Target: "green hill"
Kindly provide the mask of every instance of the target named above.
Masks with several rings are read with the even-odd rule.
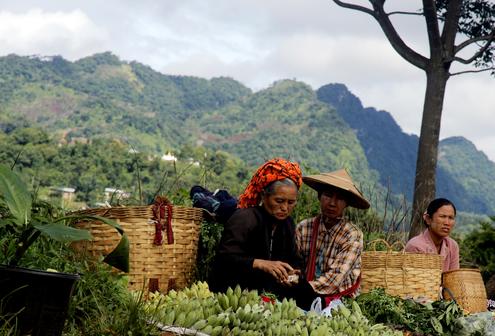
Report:
[[[206,110],[217,109],[252,92],[240,83],[228,78],[216,78],[208,81],[200,78],[163,75],[144,65],[134,62],[129,63],[121,61],[115,56],[109,53],[102,53],[71,63],[59,57],[44,59],[11,55],[0,58],[0,112],[3,122],[15,120],[21,116],[27,120],[43,127],[58,138],[62,142],[98,138],[117,138],[130,143],[139,150],[150,150],[154,152],[163,152],[179,147],[191,134],[185,123],[189,118],[199,115]]]
[[[314,91],[305,83],[284,79],[257,93],[231,78],[202,79],[197,77],[164,75],[140,63],[123,61],[109,52],[70,62],[60,57],[23,57],[11,55],[0,58],[0,161],[9,164],[15,162],[33,181],[38,180],[45,187],[56,184],[74,186],[84,192],[83,201],[89,201],[96,197],[93,190],[105,184],[136,188],[132,178],[124,175],[138,173],[136,157],[129,159],[130,152],[137,153],[148,175],[147,194],[152,195],[152,184],[160,170],[169,171],[158,158],[169,151],[177,156],[180,163],[173,169],[188,170],[189,183],[206,182],[208,176],[216,183],[231,187],[237,192],[258,164],[276,155],[301,162],[305,173],[328,171],[345,166],[362,185],[382,191],[389,185],[394,193],[411,196],[416,153],[417,136],[405,134],[387,112],[363,107],[360,101],[342,85],[331,84]],[[438,177],[438,193],[451,198],[463,211],[492,214],[495,209],[492,183],[495,172],[495,165],[465,139],[448,139],[441,142]],[[191,162],[200,163],[200,167],[190,168]],[[112,151],[111,155],[105,155],[105,151]],[[126,157],[119,159],[115,155]]]
[[[482,152],[476,149],[473,143],[462,137],[451,137],[441,141],[439,153],[439,158],[440,166],[444,173],[442,177],[446,179],[449,178],[457,183],[450,183],[439,178],[439,183],[443,188],[437,192],[442,192],[442,196],[453,195],[452,199],[465,208],[472,212],[491,214],[495,213],[495,195],[493,191],[495,190],[495,163],[489,160],[487,156]]]
[[[177,153],[199,145],[216,150],[220,149],[239,157],[252,166],[274,156],[282,156],[296,160],[314,169],[329,170],[346,166],[364,181],[377,181],[369,171],[363,151],[353,132],[336,112],[317,100],[314,91],[306,84],[293,81],[279,81],[269,88],[253,94],[250,90],[238,82],[228,78],[216,78],[209,80],[192,77],[163,75],[137,62],[123,62],[109,52],[88,57],[72,63],[60,57],[53,57],[48,59],[24,57],[12,55],[0,58],[0,73],[3,85],[0,93],[1,111],[4,128],[11,124],[19,124],[19,116],[26,122],[41,126],[61,143],[85,142],[89,139],[116,139],[138,150],[159,153],[170,151]]]
[[[418,141],[418,136],[404,133],[389,113],[385,111],[378,111],[372,107],[364,108],[359,98],[355,96],[342,84],[328,84],[317,90],[318,98],[337,110],[344,120],[354,129],[363,148],[371,168],[380,172],[380,182],[385,185],[389,185],[394,193],[403,193],[412,201]],[[451,199],[463,211],[475,213],[490,214],[495,214],[494,190],[495,164],[489,160],[485,154],[477,150],[471,142],[461,137],[446,138],[440,142],[437,172],[437,195]]]
[[[260,164],[265,160],[274,156],[288,157],[314,169],[327,171],[341,167],[346,167],[363,181],[369,181],[371,177],[365,155],[353,131],[335,111],[317,100],[314,91],[304,83],[288,80],[275,82],[271,87],[244,98],[239,102],[205,115],[199,120],[200,140],[204,146],[223,150],[239,156],[250,164]]]

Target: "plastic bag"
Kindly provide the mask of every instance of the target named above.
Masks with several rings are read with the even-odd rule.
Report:
[[[326,316],[327,317],[331,317],[331,310],[336,309],[339,305],[343,305],[343,302],[339,299],[334,300],[330,302],[330,303],[326,308],[322,309],[322,302],[320,297],[318,297],[312,302],[310,310],[320,315]]]
[[[318,297],[313,300],[313,301],[310,308],[310,311],[314,312],[318,314],[321,314],[322,308],[322,304],[321,299],[322,298]]]

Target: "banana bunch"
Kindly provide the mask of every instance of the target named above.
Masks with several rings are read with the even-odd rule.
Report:
[[[310,336],[328,335],[359,336],[383,336],[402,335],[402,333],[398,331],[394,331],[388,327],[380,324],[375,325],[371,325],[366,317],[362,313],[360,307],[356,301],[352,301],[349,308],[344,305],[339,306],[334,310],[332,310],[332,316],[328,318],[322,317],[319,322],[319,327],[311,332]]]
[[[182,289],[184,290],[177,291],[173,289],[169,291],[165,297],[166,301],[184,300],[190,298],[198,298],[202,299],[215,296],[210,290],[207,283],[203,281],[199,281],[194,283],[189,287]],[[156,291],[155,293],[150,293],[150,298],[153,299],[157,296],[164,296]]]
[[[241,290],[240,286],[238,285],[233,289],[229,287],[225,293],[216,293],[215,296],[223,310],[230,308],[235,311],[240,307],[243,307],[247,304],[254,304],[259,302],[260,298],[258,292],[255,290],[250,291],[246,290]]]
[[[309,335],[309,330],[304,320],[300,318],[301,319],[291,320],[285,319],[270,323],[265,333],[268,336],[284,336],[289,335],[293,336],[300,335]]]
[[[209,290],[207,283],[197,283],[181,291],[172,290],[166,295],[155,293],[150,293],[145,307],[146,311],[150,312],[154,319],[168,325],[180,326],[185,327],[190,327],[197,322],[209,316],[217,314],[222,311],[222,309],[212,293]]]
[[[203,281],[199,281],[192,284],[191,286],[184,289],[180,292],[182,293],[189,298],[198,298],[202,299],[210,297],[213,297],[214,295],[209,289],[209,287],[207,283]]]
[[[273,320],[275,321],[283,319],[293,320],[303,315],[303,311],[297,306],[295,300],[288,300],[285,298],[280,302],[275,303],[277,304],[272,304],[266,303],[267,307],[271,312],[273,316]]]
[[[169,325],[190,327],[194,329],[210,335],[243,335],[247,333],[249,335],[263,335],[263,330],[267,329],[270,318],[274,309],[272,304],[263,304],[261,301],[257,291],[242,291],[238,285],[234,290],[230,288],[224,293],[218,293],[211,297],[205,299],[199,300],[204,316],[190,325],[189,314],[184,318],[178,319],[176,310],[182,311],[181,306],[188,300],[184,300],[180,303],[173,305],[169,305],[168,314],[172,315],[175,313],[174,321]],[[285,301],[278,310],[286,313],[294,309],[296,303]],[[190,308],[199,309],[196,307],[187,305],[184,309],[186,310]],[[171,318],[163,322],[170,322]],[[191,315],[195,317],[198,315]]]
[[[266,317],[270,315],[269,311],[265,309],[263,305],[257,303],[251,306],[248,302],[244,307],[238,307],[235,313],[230,306],[227,310],[226,310],[215,315],[210,315],[203,321],[199,321],[191,327],[206,334],[226,331],[228,329],[230,335],[240,335],[247,331],[262,331],[266,329],[268,321]]]
[[[366,335],[377,336],[390,336],[401,335],[400,331],[395,331],[381,324],[371,325],[363,314],[357,302],[353,301],[349,304],[338,306],[332,313],[332,317],[327,317],[311,312],[306,313],[297,306],[294,300],[285,300],[273,302],[262,302],[257,291],[242,290],[238,285],[234,289],[230,288],[224,293],[210,293],[207,283],[199,282],[181,291],[171,291],[166,295],[151,293],[147,302],[148,311],[154,311],[154,318],[166,325],[193,329],[212,336],[229,335],[308,336],[336,335],[341,336],[362,336]]]

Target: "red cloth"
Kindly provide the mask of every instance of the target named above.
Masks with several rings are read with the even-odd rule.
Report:
[[[325,299],[326,306],[328,306],[329,305],[331,301],[342,298],[342,297],[351,296],[357,291],[360,285],[361,276],[359,276],[357,280],[352,286],[345,290],[341,292],[329,295],[324,297]]]
[[[155,222],[155,230],[154,245],[162,245],[163,242],[162,231],[166,230],[167,236],[167,244],[173,244],[174,240],[172,226],[172,206],[166,198],[158,196],[155,200],[155,202],[152,208],[153,212],[153,218]],[[167,211],[167,215],[165,215],[165,211]],[[166,223],[164,222],[166,218]]]
[[[313,224],[313,228],[312,232],[311,241],[310,253],[307,267],[306,272],[306,278],[308,282],[314,280],[315,271],[316,259],[316,245],[320,220],[320,216],[319,216],[314,220]]]
[[[246,208],[259,205],[261,192],[266,186],[275,181],[281,180],[285,178],[289,178],[294,181],[298,188],[300,188],[302,181],[302,175],[300,167],[297,163],[288,161],[281,158],[275,158],[265,163],[256,171],[244,192],[239,199],[238,208]]]

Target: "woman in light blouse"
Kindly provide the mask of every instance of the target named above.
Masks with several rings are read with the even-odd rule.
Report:
[[[453,203],[447,199],[443,198],[438,198],[430,202],[426,211],[423,216],[427,229],[422,233],[408,241],[405,248],[406,252],[434,254],[440,254],[443,258],[443,271],[459,269],[459,247],[456,241],[449,236],[455,224],[456,209]]]

